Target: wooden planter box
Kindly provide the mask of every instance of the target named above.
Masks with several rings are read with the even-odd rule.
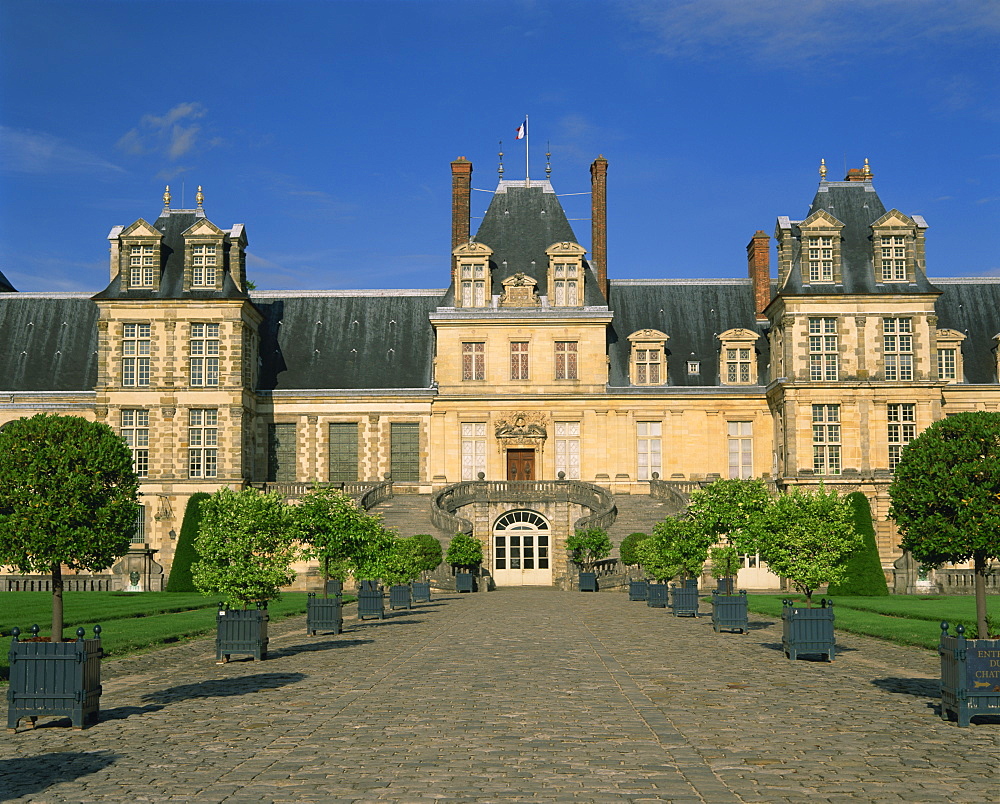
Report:
[[[651,582],[647,584],[647,604],[649,607],[666,608],[668,601],[668,586],[664,582],[663,584]]]
[[[685,582],[685,586],[674,585],[670,591],[670,604],[674,616],[681,616],[698,617],[699,601],[697,586],[696,585],[697,581],[694,581],[695,586],[689,586],[690,582]]]
[[[358,591],[358,617],[360,621],[369,618],[385,619],[385,613],[384,600],[385,596],[382,587],[378,585],[376,581],[363,581]]]
[[[331,631],[336,634],[343,633],[342,599],[339,594],[331,598],[318,598],[315,593],[309,593],[307,601],[307,621],[306,626],[308,635],[315,635],[319,631]]]
[[[578,585],[581,592],[598,592],[598,582],[596,573],[592,572],[580,572]]]
[[[460,593],[467,592],[475,592],[475,578],[472,573],[464,572],[460,572],[455,574],[456,587],[456,591]]]
[[[629,601],[646,601],[649,593],[648,589],[649,583],[645,580],[640,581],[630,581],[629,586]]]
[[[8,691],[8,730],[14,732],[21,718],[28,718],[33,728],[38,716],[69,717],[74,728],[83,729],[89,723],[97,722],[102,691],[100,675],[103,652],[100,638],[101,626],[94,626],[94,639],[84,639],[84,628],[77,628],[77,640],[68,642],[35,641],[39,630],[36,624],[31,630],[33,636],[26,641],[19,641],[20,629],[12,629],[12,641],[9,654],[10,664],[10,681]]]
[[[228,609],[221,604],[217,616],[217,661],[228,662],[231,655],[249,655],[255,660],[263,660],[267,658],[269,613],[266,608],[242,610],[236,609]]]
[[[412,605],[411,590],[409,584],[404,584],[400,585],[394,585],[390,587],[390,609],[393,610],[399,608],[410,610]]]
[[[980,715],[1000,715],[1000,639],[965,639],[963,626],[959,625],[954,636],[948,634],[949,623],[941,622],[942,631],[938,650],[941,660],[941,718],[949,721],[953,714],[960,728],[968,726],[973,716]]]
[[[782,643],[784,652],[787,658],[794,660],[801,654],[823,654],[831,663],[835,657],[834,619],[833,602],[823,598],[820,608],[804,608],[797,606],[788,600],[783,601],[782,619],[783,623]]]
[[[431,598],[430,591],[430,582],[412,582],[412,599],[414,603],[421,602],[430,602]]]
[[[727,578],[717,578],[717,593],[720,595],[736,595],[735,580],[732,576]]]
[[[738,631],[742,633],[748,633],[748,613],[746,592],[742,591],[737,595],[725,595],[718,593],[713,594],[711,602],[713,607],[712,614],[712,622],[714,631]]]

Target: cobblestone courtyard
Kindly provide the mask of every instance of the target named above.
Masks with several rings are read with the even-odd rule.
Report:
[[[306,637],[303,617],[271,624],[270,659],[216,665],[211,637],[104,665],[101,722],[81,732],[53,719],[5,738],[0,756],[0,799],[29,802],[492,802],[983,802],[1000,800],[1000,717],[962,729],[937,717],[937,654],[839,633],[836,662],[787,661],[780,650],[780,621],[752,614],[750,635],[714,634],[709,619],[679,619],[615,593],[586,594],[515,588],[488,594],[442,594],[408,612],[395,612],[383,621],[357,621],[350,606],[344,634]]]

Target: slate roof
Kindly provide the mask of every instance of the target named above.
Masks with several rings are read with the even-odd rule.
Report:
[[[608,349],[610,360],[609,387],[629,387],[629,361],[631,345],[627,337],[637,330],[649,328],[660,330],[671,337],[667,342],[668,380],[667,387],[706,387],[719,385],[719,355],[721,344],[717,336],[728,329],[740,327],[763,334],[756,321],[752,284],[749,279],[701,280],[611,280],[609,305],[615,314],[608,336]],[[767,339],[761,336],[755,344],[758,353],[758,377],[765,377],[769,356]],[[702,371],[697,375],[687,375],[688,360],[700,360]]]
[[[992,339],[1000,332],[1000,278],[975,277],[935,279],[935,283],[944,293],[936,301],[936,312],[938,316],[938,328],[955,329],[968,337],[961,343],[965,373],[965,382],[973,384],[997,383],[996,358],[997,341]]]
[[[3,347],[0,351],[0,390],[19,391],[92,391],[95,385],[97,376],[98,345],[97,328],[98,307],[84,294],[43,294],[13,293],[0,296],[0,332],[3,338]]]
[[[841,253],[842,284],[802,282],[801,221],[789,221],[793,237],[793,263],[786,282],[779,292],[783,295],[875,294],[933,293],[938,291],[928,280],[923,271],[917,269],[914,284],[876,282],[874,270],[871,225],[887,212],[871,182],[830,182],[822,181],[805,218],[822,209],[844,224],[842,232]]]
[[[261,343],[260,347],[261,363],[258,390],[430,388],[434,348],[433,333],[428,316],[440,303],[444,290],[418,291],[372,291],[305,293],[253,293],[253,303],[265,318],[260,327]]]
[[[94,296],[94,300],[113,299],[142,300],[153,299],[211,300],[216,299],[248,299],[247,294],[239,289],[231,278],[229,270],[223,271],[223,285],[221,290],[198,289],[183,291],[184,252],[185,246],[183,233],[198,221],[206,219],[202,210],[175,210],[165,209],[152,226],[164,234],[161,249],[161,275],[159,288],[155,290],[146,288],[123,289],[121,274],[117,275],[105,289]]]
[[[0,270],[0,292],[16,292],[16,290],[13,286]]]

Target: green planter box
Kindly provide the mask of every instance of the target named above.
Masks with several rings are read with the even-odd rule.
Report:
[[[217,661],[228,662],[231,655],[249,655],[255,660],[263,660],[267,658],[269,613],[265,607],[247,610],[229,609],[221,604],[217,615]]]
[[[696,579],[693,587],[686,581],[684,586],[674,585],[670,591],[670,605],[674,616],[697,617],[699,610],[699,601],[698,592]]]
[[[400,608],[410,610],[412,603],[411,590],[409,584],[395,585],[390,587],[390,593],[389,598],[391,611]]]
[[[713,607],[712,614],[712,622],[714,631],[738,631],[742,633],[748,633],[748,612],[746,591],[742,591],[737,595],[725,595],[717,592],[713,594],[711,601]]]
[[[825,655],[828,661],[833,662],[835,655],[834,618],[833,601],[824,598],[819,608],[805,608],[797,606],[787,599],[783,601],[782,619],[783,623],[782,644],[786,657],[793,660],[797,659],[799,654],[814,654]]]
[[[71,719],[73,727],[79,729],[98,720],[100,697],[102,693],[100,675],[103,652],[100,638],[101,626],[94,626],[94,639],[84,639],[84,628],[77,628],[77,640],[68,642],[31,641],[37,637],[40,628],[36,625],[30,630],[33,636],[25,641],[20,641],[20,628],[12,629],[12,641],[9,654],[10,666],[10,681],[8,689],[8,729],[14,731],[22,718],[28,718],[33,726],[39,716],[67,717]]]
[[[430,591],[430,582],[412,582],[412,599],[414,603],[421,602],[430,602],[431,598]]]
[[[646,601],[648,597],[649,592],[648,588],[649,584],[645,579],[641,581],[630,581],[629,586],[629,601]]]
[[[650,582],[647,586],[647,604],[649,607],[666,608],[668,603],[668,588],[667,584],[654,583]]]
[[[456,586],[456,591],[460,593],[467,592],[475,592],[475,576],[471,573],[460,572],[455,574]]]
[[[941,661],[941,718],[950,721],[952,714],[960,727],[967,727],[975,715],[1000,715],[1000,639],[965,639],[963,626],[959,625],[954,636],[948,634],[949,623],[941,622],[942,631],[938,650]]]
[[[737,594],[735,587],[735,580],[732,576],[727,578],[717,578],[717,593],[721,595],[733,595]]]
[[[358,593],[358,618],[362,620],[369,618],[385,619],[385,596],[382,587],[378,585],[376,581],[368,580],[362,580]]]
[[[596,573],[592,572],[579,572],[579,582],[578,580],[579,591],[584,592],[598,592],[598,582]]]
[[[314,635],[319,631],[332,632],[336,634],[343,633],[342,600],[339,594],[331,598],[318,598],[315,593],[309,593],[307,601],[307,617],[306,630],[309,635]]]

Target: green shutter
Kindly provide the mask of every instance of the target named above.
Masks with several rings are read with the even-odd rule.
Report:
[[[358,424],[354,422],[329,423],[329,446],[330,450],[329,471],[329,481],[358,481]]]
[[[294,482],[296,478],[296,425],[292,423],[285,424],[268,424],[268,468],[267,481],[272,482]]]
[[[390,449],[391,455],[390,466],[391,476],[394,481],[416,481],[420,479],[419,428],[419,423],[391,423],[390,434]]]

